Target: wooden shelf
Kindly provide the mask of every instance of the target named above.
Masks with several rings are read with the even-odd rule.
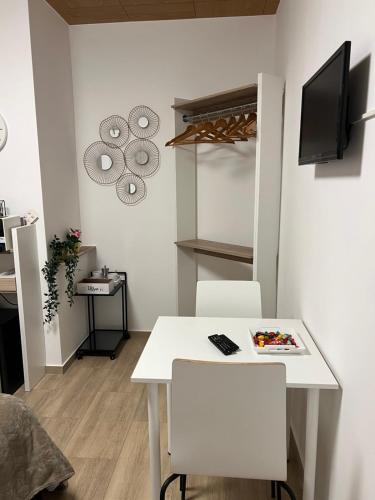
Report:
[[[257,83],[218,93],[199,98],[175,105],[171,107],[176,110],[188,112],[193,115],[198,114],[215,111],[223,109],[257,102]]]
[[[16,293],[17,291],[16,282],[16,278],[14,277],[12,278],[0,278],[0,293]]]
[[[92,245],[81,245],[79,252],[79,256],[81,256],[92,251],[94,251],[96,250],[96,246]],[[13,255],[13,253],[9,251],[3,251],[5,252],[0,252],[0,256],[4,255],[5,256]]]
[[[206,240],[200,239],[192,239],[194,240],[189,240],[174,242],[179,247],[192,249],[195,253],[199,253],[229,260],[232,260],[252,264],[253,262],[253,249],[250,247],[230,244]]]
[[[82,245],[80,248],[78,256],[80,257],[85,254],[94,251],[96,251],[96,246],[88,245]]]

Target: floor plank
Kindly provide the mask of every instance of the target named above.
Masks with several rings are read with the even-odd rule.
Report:
[[[79,419],[60,417],[40,417],[40,422],[49,435],[61,450],[65,452],[66,446],[78,425],[79,423]]]
[[[76,458],[68,457],[76,473],[69,481],[68,487],[64,490],[52,493],[44,492],[42,496],[43,500],[103,500],[115,467],[116,461],[112,460],[93,458],[95,459],[83,458]]]
[[[140,399],[141,393],[139,393],[138,398],[129,398],[127,394],[117,392],[100,392],[95,395],[91,405],[72,436],[66,449],[66,453],[69,457],[117,459],[121,451],[129,428]]]
[[[147,406],[147,390],[143,384],[131,384],[130,376],[148,338],[146,334],[133,334],[132,338],[125,344],[117,359],[88,357],[75,361],[65,374],[47,374],[32,392],[26,393],[21,390],[17,393],[34,411],[49,434],[70,460],[76,472],[65,490],[52,493],[42,493],[43,500],[149,500],[149,472]],[[195,476],[188,478],[187,500],[267,500],[271,498],[269,482]],[[160,385],[162,472],[163,479],[169,474],[169,457],[167,449],[166,389]],[[289,482],[294,487],[297,498],[301,498],[301,473],[295,460],[291,460],[288,467]],[[176,500],[181,498],[177,482],[168,491],[167,500]]]

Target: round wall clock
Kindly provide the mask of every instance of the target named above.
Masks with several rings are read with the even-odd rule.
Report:
[[[3,117],[0,114],[0,151],[3,149],[7,141],[7,126],[5,121]]]

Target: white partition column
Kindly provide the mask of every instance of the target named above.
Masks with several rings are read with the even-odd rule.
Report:
[[[36,225],[30,225],[12,229],[14,252],[14,260],[17,288],[17,294],[23,361],[25,388],[26,391],[30,391],[39,381],[43,376],[45,372],[45,342],[43,324],[42,299]]]
[[[261,73],[258,77],[257,118],[257,137],[254,212],[254,248],[253,279],[259,281],[261,285],[263,312],[263,317],[275,317],[277,306],[277,266],[279,243],[280,199],[281,191],[282,145],[283,110],[284,80],[277,76]]]
[[[197,235],[196,168],[196,146],[194,145],[175,147],[176,165],[176,195],[177,217],[177,241],[183,240],[194,239]],[[195,316],[195,293],[197,277],[197,270],[196,257],[194,253],[183,248],[177,247],[177,257],[178,301],[178,313],[182,316]],[[186,128],[186,124],[183,120],[183,115],[179,112],[175,111],[175,130],[177,135],[183,132]],[[175,104],[181,104],[187,102],[187,100],[175,98]]]

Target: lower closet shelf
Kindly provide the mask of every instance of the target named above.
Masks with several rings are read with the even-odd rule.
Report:
[[[178,247],[192,249],[195,253],[199,253],[225,259],[230,260],[253,264],[253,248],[245,246],[231,244],[200,239],[194,239],[190,240],[187,240],[175,242]]]

